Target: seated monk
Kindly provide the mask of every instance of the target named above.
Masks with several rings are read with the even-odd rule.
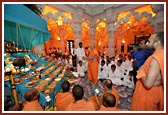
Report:
[[[68,81],[64,81],[61,86],[62,87],[62,91],[64,92],[57,93],[56,96],[56,109],[59,111],[64,111],[64,110],[67,106],[67,105],[73,101],[74,99],[71,92],[69,92],[70,88],[70,83]]]
[[[101,104],[99,111],[121,111],[124,109],[120,109],[116,107],[116,99],[114,95],[108,92],[107,92],[103,94],[102,106]]]
[[[43,109],[41,105],[40,105],[38,101],[39,95],[39,93],[37,89],[33,88],[34,89],[31,89],[27,91],[26,92],[24,96],[24,97],[26,101],[26,103],[22,106],[24,106],[22,110],[23,111],[43,111]]]
[[[111,86],[113,85],[111,80],[109,79],[107,79],[103,81],[103,86],[105,90],[105,92],[108,92],[113,94],[114,96],[115,94],[116,100],[116,105],[115,105],[117,108],[119,101],[119,94],[117,90],[113,87]],[[96,108],[97,111],[102,103],[103,94],[99,95],[101,96],[93,96],[88,99],[88,101],[93,103],[95,108]]]
[[[117,90],[113,87],[112,86],[113,84],[111,80],[109,79],[105,79],[107,80],[103,81],[103,86],[105,90],[105,92],[107,92],[111,93],[115,96],[116,100],[116,105],[115,105],[117,108],[119,101],[119,94]]]
[[[79,85],[75,85],[72,90],[72,93],[74,97],[74,101],[69,104],[65,109],[67,111],[94,111],[95,109],[92,103],[91,102],[87,102],[84,98],[83,100],[84,93],[84,89]]]

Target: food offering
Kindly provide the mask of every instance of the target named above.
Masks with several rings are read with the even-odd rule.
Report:
[[[40,80],[39,75],[36,75],[35,77],[31,79],[31,82],[36,82]]]
[[[40,85],[39,85],[35,87],[37,90],[41,92],[44,91],[44,87]]]
[[[13,81],[15,81],[15,84],[19,84],[23,82],[25,80],[22,78],[17,78]]]
[[[47,88],[54,89],[56,87],[57,83],[53,82],[51,84],[47,86]]]
[[[5,76],[4,79],[4,81],[9,81],[10,80],[9,76]]]
[[[31,69],[35,69],[35,66],[31,66]]]
[[[13,75],[20,74],[22,72],[18,69],[12,69],[12,73]]]
[[[77,79],[68,79],[68,80],[70,84],[77,83]]]
[[[38,67],[35,71],[38,72],[42,71],[45,67],[43,66]]]
[[[27,75],[22,76],[23,79],[29,79],[31,77],[28,73]]]
[[[45,88],[47,89],[44,89],[44,91],[41,91],[45,94],[51,94],[52,93],[52,89],[48,88]]]
[[[57,77],[59,78],[63,78],[64,76],[64,74],[61,74]]]
[[[32,87],[36,86],[36,83],[34,82],[29,82],[25,84],[25,87]]]
[[[49,80],[48,82],[48,80],[43,80],[39,82],[40,87],[41,86],[45,86],[48,85]]]
[[[61,78],[55,78],[56,83],[57,82],[61,80]]]

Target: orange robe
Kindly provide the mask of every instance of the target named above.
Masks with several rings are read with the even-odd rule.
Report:
[[[36,101],[28,102],[25,103],[23,108],[22,111],[43,111],[43,109],[41,105],[39,104],[38,100],[34,100]]]
[[[97,58],[97,61],[93,61],[89,60],[88,63],[88,79],[94,82],[94,84],[96,84],[98,80],[98,65],[99,63]],[[90,52],[89,57],[90,58],[92,58],[95,54],[98,58],[99,56],[97,49],[94,49]]]
[[[96,97],[94,96],[92,96],[88,98],[88,102],[92,102],[94,106],[94,107],[97,111],[99,108],[99,106],[96,100]],[[99,102],[100,102],[101,98],[101,95],[97,97]]]
[[[99,111],[123,111],[125,109],[121,109],[116,107],[106,107],[102,105],[101,104]]]
[[[70,104],[74,99],[71,93],[69,92],[65,92],[67,93],[58,93],[56,96],[56,109],[59,111],[64,111],[65,109],[68,105],[69,104]]]
[[[116,100],[116,105],[115,105],[117,108],[119,101],[119,95],[118,91],[114,88],[112,88],[111,93],[115,96]]]
[[[148,72],[150,62],[152,58],[155,58],[158,62],[160,66],[162,77],[162,81],[164,84],[164,78],[163,80],[164,74],[164,58],[163,60],[164,55],[164,51],[163,50],[159,50],[157,51],[156,51],[149,57],[141,68],[138,72],[137,75],[137,80],[138,78],[135,89],[133,96],[131,107],[131,110],[135,110],[140,111],[140,110],[145,111],[151,111],[164,110],[164,90],[163,86],[152,87],[151,89],[146,89],[143,85],[142,81],[139,79],[147,75],[147,70]]]
[[[83,99],[81,100],[80,100],[76,102],[71,102],[65,109],[65,111],[95,111],[95,109],[92,103],[91,102],[87,102]]]

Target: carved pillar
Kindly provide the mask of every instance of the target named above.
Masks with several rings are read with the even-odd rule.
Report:
[[[76,49],[79,45],[79,42],[83,41],[81,39],[81,27],[82,19],[84,12],[82,8],[79,7],[76,9],[76,13],[74,15],[74,25],[73,30],[75,34],[75,38],[76,38],[74,42]]]
[[[114,32],[112,28],[113,27],[113,23],[109,23],[111,24],[108,24],[108,38],[109,36],[108,43],[109,41],[108,46],[108,56],[111,56],[109,57],[114,56],[115,56],[115,52],[114,41]]]
[[[116,42],[119,44],[115,45],[114,42],[114,31],[115,33],[114,25],[117,14],[113,11],[115,11],[114,8],[115,7],[112,7],[106,10],[107,23],[108,31],[108,42],[109,40],[108,47],[108,56],[111,56],[109,57],[117,55],[115,54],[115,50],[117,49],[118,52],[121,51],[121,41]],[[114,48],[116,47],[114,46],[118,46],[118,48]]]
[[[73,31],[75,34],[75,39],[74,44],[76,48],[79,46],[79,42],[81,42],[81,19],[78,15],[77,17],[76,15],[74,23],[72,27]]]
[[[117,40],[117,46],[116,44],[117,48],[116,46],[117,50],[116,48],[117,51],[115,55],[117,55],[121,54],[121,32]]]
[[[91,34],[91,38],[90,36],[91,40],[90,38],[90,43],[95,43],[95,31],[96,33],[95,25],[93,24],[91,24],[90,28]]]

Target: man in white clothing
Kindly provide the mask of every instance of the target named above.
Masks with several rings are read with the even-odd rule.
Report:
[[[86,69],[84,70],[87,71],[88,66],[87,68],[88,65],[88,61],[83,59],[86,57],[84,49],[82,46],[82,41],[81,43],[80,41],[79,46],[76,50],[75,53],[76,51],[77,58],[77,62],[82,61],[82,62]]]
[[[101,63],[98,68],[98,80],[103,81],[103,80],[109,78],[107,77],[108,69],[108,68],[106,64],[105,65],[105,60],[102,60]]]
[[[82,61],[79,61],[79,64],[77,66],[77,70],[78,76],[84,76],[85,74],[85,68],[82,63]]]
[[[121,80],[122,76],[123,76],[121,72],[117,69],[115,64],[112,64],[111,67],[111,69],[108,73],[109,78],[107,79],[110,79],[114,84],[118,85],[122,85],[122,81]]]
[[[129,87],[129,88],[133,88],[134,90],[134,72],[133,71],[129,71],[129,74],[125,76],[123,83],[123,85]]]

